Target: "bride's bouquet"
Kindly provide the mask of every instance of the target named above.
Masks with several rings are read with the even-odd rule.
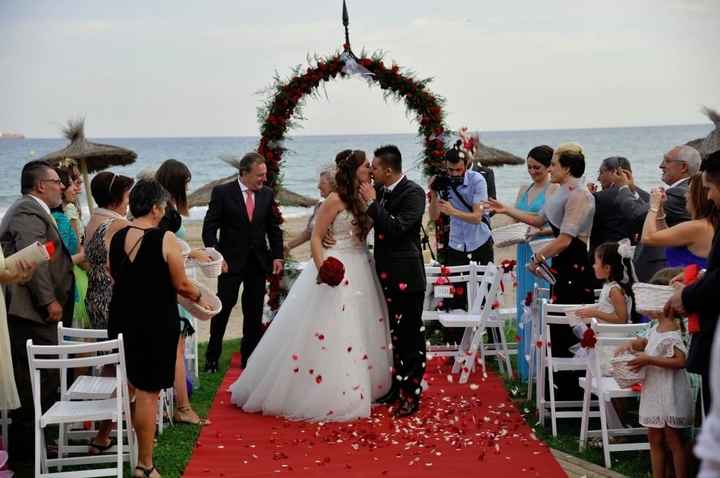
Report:
[[[328,257],[323,263],[318,272],[317,281],[318,284],[324,283],[332,287],[339,285],[343,280],[345,273],[345,268],[343,263],[335,257]]]

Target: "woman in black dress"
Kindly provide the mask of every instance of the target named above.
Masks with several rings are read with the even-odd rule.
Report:
[[[191,283],[186,276],[181,248],[173,233],[157,228],[164,215],[169,196],[167,192],[156,180],[140,180],[130,192],[130,211],[135,219],[112,237],[109,253],[109,266],[114,283],[109,312],[109,335],[115,338],[120,332],[124,335],[128,381],[135,391],[135,408],[133,422],[138,438],[139,460],[132,476],[153,477],[159,476],[153,465],[152,453],[155,428],[155,416],[159,391],[173,386],[177,344],[180,335],[177,294],[205,305],[200,289]]]
[[[588,244],[594,215],[595,203],[594,197],[582,184],[581,179],[585,170],[585,160],[582,147],[573,143],[559,145],[555,151],[549,168],[552,182],[560,185],[559,189],[546,199],[543,209],[537,214],[522,211],[491,199],[487,204],[496,212],[508,215],[517,220],[539,228],[548,223],[552,229],[555,238],[534,255],[532,262],[527,266],[533,271],[543,262],[552,258],[552,271],[557,281],[551,291],[552,302],[559,304],[594,304],[594,275],[588,252]],[[553,356],[564,357],[572,357],[573,353],[568,349],[578,341],[571,327],[563,325],[551,326]],[[577,395],[580,391],[576,378],[571,373],[561,372],[558,382],[558,395]]]

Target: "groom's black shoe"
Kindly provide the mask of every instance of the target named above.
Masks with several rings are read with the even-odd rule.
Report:
[[[411,397],[403,397],[400,402],[398,407],[393,412],[393,416],[396,418],[401,418],[410,416],[416,413],[419,409],[420,404],[419,399]]]
[[[399,400],[400,398],[399,388],[391,387],[390,391],[385,394],[374,401],[374,404],[384,405],[388,405],[393,404]]]
[[[217,361],[213,360],[206,360],[206,362],[204,368],[204,372],[207,373],[216,373],[218,370],[218,365]]]

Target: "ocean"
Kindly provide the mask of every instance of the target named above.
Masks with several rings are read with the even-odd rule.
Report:
[[[484,143],[524,157],[532,147],[542,144],[554,146],[567,141],[579,142],[585,148],[587,160],[586,179],[595,180],[601,159],[611,156],[624,156],[631,160],[636,180],[640,186],[648,189],[661,184],[658,166],[664,153],[674,146],[706,135],[713,129],[713,125],[695,125],[583,129],[482,132],[481,139]],[[427,180],[422,179],[420,154],[422,147],[421,137],[411,134],[394,134],[390,135],[341,135],[289,137],[285,144],[288,149],[282,169],[283,183],[288,190],[312,197],[319,197],[316,185],[318,173],[324,167],[332,163],[337,152],[347,148],[366,150],[370,156],[379,145],[396,144],[403,153],[404,166],[409,177],[424,186]],[[157,168],[165,159],[172,158],[185,162],[192,172],[191,191],[210,181],[233,174],[233,169],[221,160],[221,156],[242,154],[256,148],[258,137],[202,137],[198,138],[91,138],[95,142],[112,144],[129,148],[138,154],[138,160],[130,166],[113,168],[115,172],[131,176],[146,168]],[[66,146],[66,139],[0,139],[0,216],[20,194],[20,172],[24,163]],[[530,182],[524,165],[495,168],[498,197],[504,201],[513,201],[520,186]],[[285,216],[294,216],[308,213],[302,208],[285,208]],[[191,219],[202,219],[205,208],[195,208],[191,213]]]

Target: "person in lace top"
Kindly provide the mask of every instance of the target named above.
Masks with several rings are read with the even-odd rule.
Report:
[[[645,367],[645,379],[642,387],[639,411],[639,423],[648,428],[648,437],[651,449],[652,476],[657,477],[665,476],[665,458],[668,451],[672,457],[676,477],[686,477],[688,457],[681,430],[692,426],[692,401],[689,381],[685,369],[687,350],[683,340],[681,322],[661,313],[656,324],[652,327],[646,337],[639,337],[618,348],[616,354],[631,352],[636,354],[636,358],[627,363],[634,371]]]
[[[552,288],[552,299],[555,304],[586,304],[594,302],[594,277],[588,255],[588,242],[595,209],[595,200],[591,193],[582,184],[581,179],[585,171],[585,157],[581,146],[573,143],[568,143],[559,146],[555,151],[550,166],[551,182],[561,185],[556,192],[546,200],[542,210],[538,213],[526,212],[491,199],[486,204],[499,214],[506,214],[517,220],[538,228],[548,223],[552,229],[555,238],[534,255],[532,261],[527,267],[534,273],[542,264],[552,257],[552,271],[556,280]],[[572,329],[564,325],[550,325],[551,330],[554,355],[560,357],[573,357],[570,349],[577,341]],[[558,379],[558,390],[563,399],[571,399],[581,395],[576,376],[571,372],[560,372]]]

